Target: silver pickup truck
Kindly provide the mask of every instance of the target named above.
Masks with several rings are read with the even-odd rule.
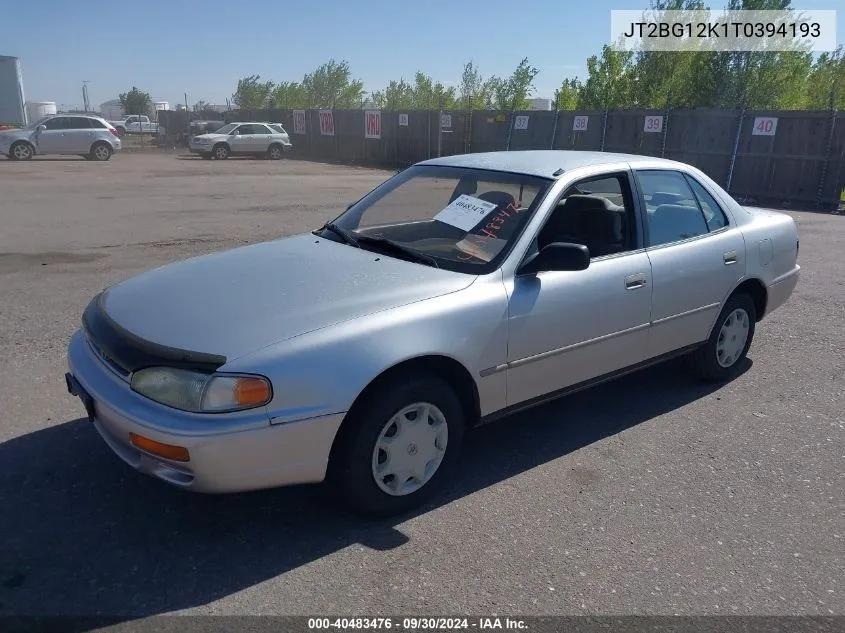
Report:
[[[150,134],[154,135],[158,134],[158,124],[150,121],[148,116],[128,115],[117,121],[109,121],[115,128],[121,136],[128,134]]]

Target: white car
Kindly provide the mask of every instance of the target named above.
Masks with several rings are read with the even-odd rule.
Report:
[[[256,155],[265,156],[273,160],[281,159],[285,153],[292,149],[289,135],[279,123],[233,122],[224,126],[213,133],[199,135],[191,138],[189,145],[190,152],[201,155],[205,159],[214,158],[220,160],[226,159],[233,155]]]

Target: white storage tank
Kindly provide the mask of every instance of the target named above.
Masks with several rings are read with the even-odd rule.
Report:
[[[170,110],[169,103],[165,101],[155,101],[157,102],[153,102],[153,107],[155,111],[166,110]]]
[[[124,113],[119,98],[104,102],[100,106],[101,116],[107,120],[118,120],[122,118]]]
[[[545,98],[533,98],[528,100],[528,110],[550,111],[552,108],[552,100]]]
[[[32,123],[48,116],[55,115],[57,112],[57,107],[55,102],[45,101],[28,101],[25,106],[28,122]]]

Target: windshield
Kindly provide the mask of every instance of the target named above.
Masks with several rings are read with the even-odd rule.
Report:
[[[434,258],[439,267],[459,272],[482,274],[494,271],[507,254],[543,197],[552,181],[525,175],[465,168],[433,166],[416,166],[403,171],[374,190],[336,219],[334,224],[354,238],[384,238],[429,258]],[[360,247],[378,249],[379,245],[371,240],[361,240]],[[341,241],[335,233],[326,230],[320,234],[329,239]]]
[[[226,125],[225,125],[217,130],[216,131],[215,133],[220,134],[228,134],[237,127],[237,124],[231,123]]]
[[[34,122],[30,123],[23,128],[24,129],[33,129],[44,122],[52,118],[52,115],[48,116],[46,116],[39,119]]]

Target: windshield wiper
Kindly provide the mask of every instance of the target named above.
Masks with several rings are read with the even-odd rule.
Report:
[[[327,222],[322,228],[321,230],[327,230],[334,233],[340,237],[341,237],[344,242],[353,246],[360,248],[360,246],[357,239],[351,236],[346,230],[341,228],[333,222]]]
[[[436,268],[439,268],[436,258],[406,246],[388,238],[365,235],[357,235],[355,239],[360,243],[372,244],[377,246],[386,247],[387,250],[391,250],[406,255],[415,261],[428,264]]]

